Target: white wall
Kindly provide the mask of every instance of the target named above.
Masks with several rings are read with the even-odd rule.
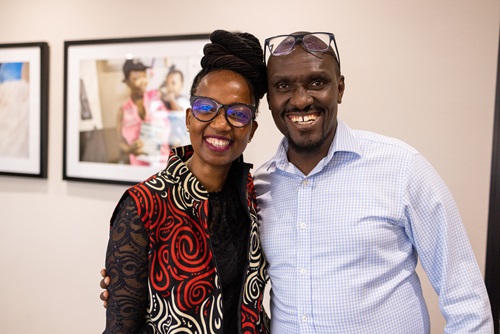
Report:
[[[494,0],[339,1],[335,0],[308,2],[295,0],[213,1],[189,1],[73,0],[0,0],[0,43],[46,41],[50,44],[50,97],[49,174],[47,180],[0,176],[0,222],[1,226],[0,257],[0,333],[62,333],[85,334],[102,332],[106,315],[99,299],[99,269],[103,267],[110,214],[125,187],[90,183],[68,182],[62,180],[63,102],[63,41],[68,40],[206,33],[218,28],[252,32],[262,40],[269,35],[300,30],[333,31],[337,37],[346,83],[346,91],[339,115],[353,127],[371,130],[403,139],[423,152],[444,178],[455,196],[480,266],[484,272],[495,86],[500,16],[500,1]],[[264,101],[259,118],[260,126],[256,137],[247,150],[246,159],[259,165],[272,155],[280,138]],[[443,324],[434,294],[424,279],[434,333],[442,332]]]

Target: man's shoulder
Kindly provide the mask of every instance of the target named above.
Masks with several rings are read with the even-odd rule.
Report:
[[[278,146],[274,155],[256,169],[254,173],[254,179],[256,180],[260,178],[264,175],[269,174],[275,167],[277,162],[287,160],[287,153],[288,144],[286,138],[282,138]]]
[[[253,174],[254,180],[257,181],[265,175],[269,173],[269,169],[271,165],[274,161],[274,157],[273,157],[257,168]]]
[[[358,142],[365,152],[368,150],[380,150],[390,152],[402,154],[407,154],[411,155],[419,153],[415,148],[406,142],[400,139],[393,137],[369,131],[361,130],[351,130]]]

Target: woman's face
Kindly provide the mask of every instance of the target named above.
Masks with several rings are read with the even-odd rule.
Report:
[[[190,107],[186,112],[186,125],[189,131],[190,135],[191,144],[194,150],[193,161],[193,165],[215,168],[226,168],[228,171],[232,162],[242,154],[253,135],[257,127],[255,120],[241,128],[234,128],[227,122],[224,108],[220,109],[218,114],[211,122],[201,122],[194,117]],[[245,79],[240,75],[232,71],[226,70],[222,70],[209,73],[202,78],[196,90],[196,96],[202,96],[209,97],[222,104],[229,104],[237,102],[254,105],[250,88]]]

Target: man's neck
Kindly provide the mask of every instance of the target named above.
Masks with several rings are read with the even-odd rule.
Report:
[[[336,127],[333,132],[322,141],[321,147],[315,149],[305,150],[297,150],[289,143],[288,147],[287,154],[288,161],[297,167],[303,174],[307,176],[317,165],[323,158],[327,156],[336,133]]]
[[[295,151],[289,148],[287,154],[289,162],[296,166],[303,174],[307,176],[326,155],[327,155],[328,151],[324,152],[319,151],[310,153],[304,153]]]

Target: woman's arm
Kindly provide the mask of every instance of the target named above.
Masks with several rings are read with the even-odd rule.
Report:
[[[106,325],[105,334],[128,333],[138,333],[145,325],[145,320],[148,301],[148,262],[147,253],[148,243],[147,232],[137,213],[137,209],[131,197],[123,197],[112,220],[106,258],[106,265],[107,273],[110,277],[108,305],[106,313]]]

